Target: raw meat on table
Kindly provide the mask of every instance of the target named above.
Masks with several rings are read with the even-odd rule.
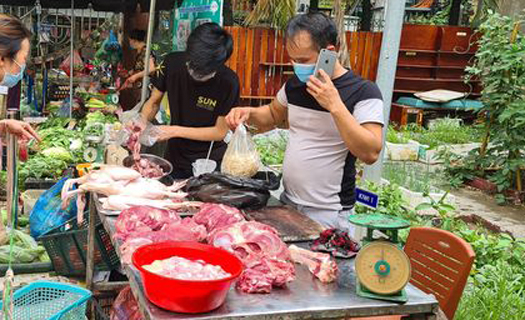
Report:
[[[171,240],[176,241],[201,241],[205,240],[207,234],[204,226],[195,223],[192,218],[181,219],[177,212],[170,210],[162,210],[145,206],[136,206],[123,211],[118,217],[115,225],[116,229],[115,238],[124,242],[120,247],[121,254],[123,262],[129,264],[133,253],[138,247],[148,244]]]
[[[194,221],[205,226],[208,232],[211,232],[217,229],[229,226],[234,224],[238,222],[245,221],[245,219],[241,212],[238,209],[221,204],[206,203],[201,206],[200,211],[194,215]]]
[[[159,209],[146,206],[136,206],[122,211],[117,219],[115,226],[116,228],[115,238],[121,240],[125,241],[129,235],[135,232],[140,232],[157,231],[170,224],[182,221],[179,215],[176,211]]]
[[[205,281],[225,279],[231,276],[231,274],[225,271],[221,266],[209,264],[201,260],[191,260],[180,257],[174,256],[170,258],[162,260],[155,260],[152,264],[142,266],[144,269],[155,274],[179,280],[192,280]]]
[[[203,241],[202,235],[206,232],[202,226],[192,226],[192,223],[188,221],[184,222],[186,219],[190,219],[192,218],[187,218],[180,222],[172,224],[159,231],[154,231],[138,232],[130,234],[126,239],[126,240],[120,247],[121,259],[123,264],[131,264],[133,253],[140,247],[149,244],[167,241]]]
[[[251,261],[251,265],[246,265],[246,271],[243,272],[237,283],[237,288],[246,293],[270,293],[273,286],[274,287],[285,287],[287,284],[295,279],[295,269],[292,263],[288,261],[275,259],[263,258],[260,260]]]
[[[358,243],[348,235],[348,233],[338,229],[327,229],[321,233],[319,238],[314,241],[311,247],[312,251],[321,251],[331,253],[334,257],[343,258],[350,258],[356,255],[360,248]]]
[[[338,267],[336,262],[332,260],[330,255],[324,253],[314,252],[291,245],[289,249],[291,255],[292,261],[306,266],[312,274],[318,278],[321,282],[328,283],[335,281],[337,279],[338,271]]]
[[[283,260],[289,260],[290,256],[287,246],[280,238],[278,233],[273,227],[254,221],[245,221],[231,225],[231,226],[213,231],[208,235],[207,240],[209,244],[226,249],[226,250],[233,251],[243,260],[252,260],[263,255],[266,256]]]
[[[217,229],[209,234],[207,240],[209,244],[226,249],[232,252],[241,259],[246,268],[244,273],[241,276],[236,287],[245,292],[252,293],[269,293],[272,287],[283,287],[289,282],[293,281],[295,277],[295,269],[293,263],[290,262],[290,254],[286,245],[280,238],[276,230],[268,225],[253,221],[246,221],[237,223],[221,229]]]

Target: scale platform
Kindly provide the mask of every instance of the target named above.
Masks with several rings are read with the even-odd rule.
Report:
[[[411,273],[410,261],[408,257],[402,249],[402,245],[399,241],[398,234],[398,230],[406,228],[411,225],[408,221],[394,217],[380,214],[358,214],[349,217],[349,221],[353,224],[367,228],[367,235],[363,240],[363,247],[358,254],[356,258],[355,267],[357,278],[357,294],[362,297],[373,299],[391,301],[403,303],[408,299],[404,288],[410,279]],[[374,238],[374,230],[380,231],[389,237],[388,239],[380,239]]]

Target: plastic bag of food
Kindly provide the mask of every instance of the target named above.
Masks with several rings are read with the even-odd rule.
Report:
[[[71,59],[73,59],[73,69],[74,75],[78,75],[84,68],[84,64],[78,51],[74,49],[73,54],[73,56],[69,55],[60,65],[60,69],[64,71],[67,75],[67,76],[71,76],[70,72],[71,70]]]
[[[146,120],[138,113],[130,114],[122,123],[124,124],[119,132],[115,134],[116,138],[115,137],[116,144],[126,146],[131,150],[137,141],[142,145],[150,147],[154,145],[158,141],[158,137],[160,133],[160,130],[150,122]]]
[[[223,203],[241,209],[260,209],[266,205],[270,197],[270,190],[277,190],[280,185],[280,177],[271,172],[258,172],[252,179],[240,178],[218,173],[210,173],[189,179],[185,188],[185,190],[190,196],[203,202]]]
[[[237,128],[234,133],[223,158],[221,168],[221,172],[236,177],[249,178],[254,176],[259,171],[260,165],[260,159],[255,145],[245,126],[241,124]]]
[[[115,300],[112,307],[110,311],[110,320],[142,320],[143,318],[140,312],[138,303],[132,293],[130,286],[128,286],[121,290],[119,294]]]
[[[61,190],[66,180],[70,178],[70,176],[66,176],[45,192],[40,196],[29,216],[30,222],[30,228],[31,234],[35,239],[49,231],[63,224],[68,220],[76,216],[77,212],[76,199],[76,195],[71,201],[66,209],[64,211],[62,208]]]

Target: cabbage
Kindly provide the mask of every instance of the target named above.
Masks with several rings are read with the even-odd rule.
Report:
[[[45,149],[42,153],[45,157],[50,157],[65,161],[72,161],[73,157],[71,153],[65,149],[61,147],[50,147],[52,148]]]

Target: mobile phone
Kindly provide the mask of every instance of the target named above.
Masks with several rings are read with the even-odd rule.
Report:
[[[335,65],[337,58],[337,53],[334,51],[325,49],[321,49],[316,65],[314,72],[314,75],[320,79],[319,70],[323,70],[327,73],[330,78],[333,76]]]

